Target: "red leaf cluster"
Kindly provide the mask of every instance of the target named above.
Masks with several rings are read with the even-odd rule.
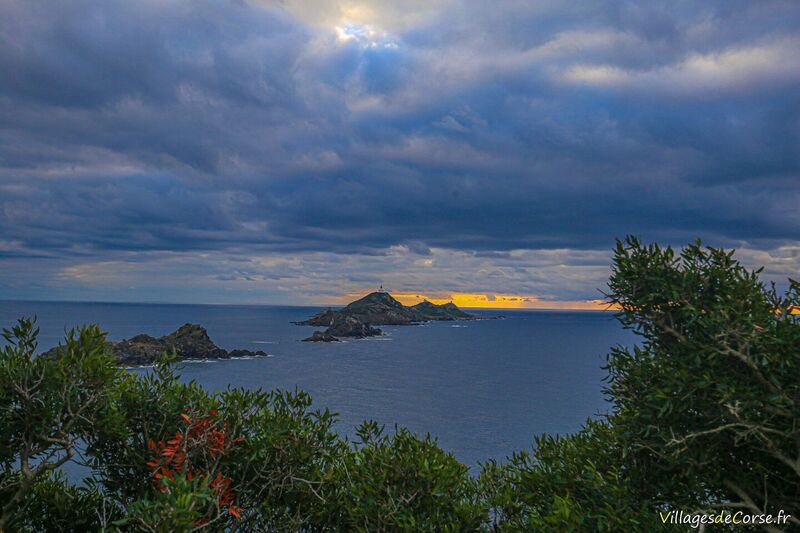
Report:
[[[186,478],[191,480],[197,477],[207,477],[211,480],[209,486],[214,492],[220,507],[227,508],[229,515],[240,519],[242,509],[235,506],[235,495],[231,486],[232,480],[217,470],[218,466],[217,459],[226,453],[231,446],[243,441],[242,437],[231,438],[228,433],[227,422],[219,423],[217,410],[210,410],[207,416],[196,416],[190,411],[180,415],[186,428],[176,431],[171,439],[165,441],[149,439],[148,445],[155,456],[146,464],[153,469],[152,482],[159,491],[166,492],[168,488],[163,479],[174,479],[176,474],[185,473]],[[198,462],[207,464],[205,468],[198,466]]]

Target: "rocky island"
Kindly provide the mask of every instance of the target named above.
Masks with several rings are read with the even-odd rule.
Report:
[[[349,304],[341,310],[326,309],[307,320],[295,323],[301,325],[328,327],[324,332],[317,331],[310,337],[303,340],[314,342],[331,342],[341,337],[350,337],[361,338],[381,334],[381,330],[372,326],[381,325],[411,325],[429,321],[476,320],[486,318],[472,315],[461,310],[452,302],[438,305],[426,300],[413,306],[405,306],[386,292],[373,292]]]
[[[334,312],[331,316],[328,327],[324,332],[320,331],[315,331],[312,336],[302,340],[309,342],[335,342],[339,341],[339,337],[344,337],[361,338],[382,335],[382,330],[373,327],[355,317]]]
[[[108,341],[107,345],[116,357],[121,366],[132,366],[151,365],[165,353],[170,354],[174,353],[178,360],[201,359],[226,359],[243,357],[266,356],[267,354],[260,350],[254,351],[239,349],[228,351],[216,345],[209,337],[206,329],[199,325],[187,323],[175,331],[167,335],[157,338],[144,334],[137,335],[127,340],[116,341]],[[52,356],[57,354],[61,346],[46,351],[42,356]]]

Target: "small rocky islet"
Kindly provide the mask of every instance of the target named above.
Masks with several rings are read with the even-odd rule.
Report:
[[[430,321],[455,321],[476,320],[495,317],[481,317],[464,312],[452,302],[438,305],[426,300],[413,306],[405,306],[386,292],[379,291],[371,293],[339,310],[328,308],[306,320],[294,323],[300,325],[326,327],[326,331],[316,331],[303,341],[310,342],[338,342],[340,337],[360,338],[381,335],[381,330],[373,326],[384,325],[412,325]]]
[[[109,349],[116,357],[120,366],[145,366],[154,364],[157,360],[165,354],[175,354],[176,360],[208,360],[263,356],[268,355],[262,350],[253,351],[242,349],[226,350],[216,345],[210,338],[206,329],[200,325],[188,323],[182,326],[172,333],[158,338],[143,334],[119,341],[108,341],[107,345]],[[55,356],[63,347],[59,346],[46,351],[42,356]]]

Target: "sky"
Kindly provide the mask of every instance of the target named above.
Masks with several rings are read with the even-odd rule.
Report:
[[[676,247],[698,238],[711,245],[736,248],[739,259],[779,282],[800,273],[800,1],[594,1],[268,0],[0,0],[0,299],[280,304],[336,304],[383,285],[408,302],[424,297],[470,306],[593,308],[606,285],[614,239],[629,234]]]

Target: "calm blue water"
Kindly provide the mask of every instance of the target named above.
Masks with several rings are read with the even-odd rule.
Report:
[[[535,433],[568,433],[579,429],[585,419],[607,410],[602,393],[602,363],[610,345],[632,343],[632,334],[621,329],[608,312],[502,311],[507,319],[457,323],[432,323],[420,326],[382,327],[388,336],[333,344],[299,342],[315,329],[289,324],[311,316],[318,308],[284,307],[31,302],[0,302],[0,326],[9,327],[19,316],[38,316],[41,350],[54,346],[68,327],[98,322],[114,340],[144,333],[156,336],[167,334],[188,321],[206,326],[213,341],[225,348],[262,349],[273,356],[268,358],[183,364],[182,375],[214,390],[228,387],[303,389],[311,393],[318,408],[326,406],[340,414],[340,430],[349,434],[360,421],[370,418],[392,427],[396,424],[439,437],[440,445],[472,466],[490,458],[503,459],[513,451],[529,447]]]

